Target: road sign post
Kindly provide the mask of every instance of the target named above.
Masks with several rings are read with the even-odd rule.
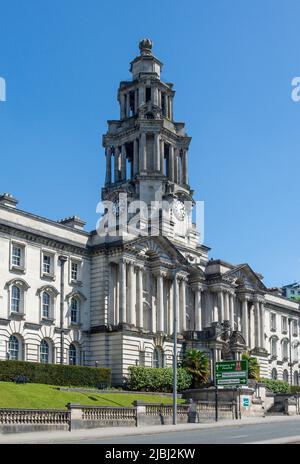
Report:
[[[215,384],[217,387],[224,386],[236,386],[247,385],[248,381],[248,360],[238,360],[236,361],[224,361],[215,363]]]

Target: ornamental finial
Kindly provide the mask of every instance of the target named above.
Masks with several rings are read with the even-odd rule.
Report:
[[[149,38],[145,38],[140,41],[139,46],[141,53],[141,55],[152,55],[152,48],[153,44],[151,40]]]

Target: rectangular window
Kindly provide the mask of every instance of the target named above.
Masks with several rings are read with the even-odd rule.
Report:
[[[77,281],[78,279],[78,263],[72,262],[71,265],[71,280]]]
[[[292,330],[293,336],[298,336],[298,325],[296,320],[294,320],[293,323]]]
[[[276,314],[272,313],[270,315],[270,329],[274,331],[275,329],[276,331]]]
[[[12,251],[12,265],[17,267],[21,267],[22,265],[22,249],[20,246],[14,245],[13,244]]]
[[[46,274],[50,274],[51,272],[51,256],[43,254],[43,273]]]
[[[285,333],[287,332],[287,318],[283,316],[282,317],[282,332]]]

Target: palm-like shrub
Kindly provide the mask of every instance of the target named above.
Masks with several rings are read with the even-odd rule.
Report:
[[[210,366],[209,359],[206,353],[200,351],[196,349],[191,349],[187,351],[183,360],[182,366],[191,374],[193,378],[193,382],[192,384],[193,388],[196,388],[203,384],[207,383],[209,381],[210,371]]]
[[[245,354],[242,354],[242,359],[248,361],[248,378],[254,380],[258,381],[260,376],[260,367],[256,357],[251,356],[247,353],[243,353]]]

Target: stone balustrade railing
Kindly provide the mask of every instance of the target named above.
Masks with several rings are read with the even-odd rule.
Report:
[[[42,410],[20,409],[0,409],[0,425],[30,424],[41,424],[45,425],[50,424],[56,425],[57,424],[68,424],[70,420],[70,415],[69,411],[61,410]]]
[[[146,412],[144,413],[149,416],[158,416],[156,415],[172,416],[173,414],[173,409],[172,405],[156,404],[149,404],[145,405]],[[187,415],[189,412],[190,406],[188,405],[178,405],[177,408],[177,414],[180,415]]]
[[[129,408],[123,407],[83,407],[82,410],[82,420],[85,421],[134,421],[136,418],[136,409],[128,407]]]
[[[133,407],[87,406],[76,404],[67,404],[67,410],[42,410],[20,409],[0,409],[0,433],[45,430],[70,430],[86,428],[127,426],[156,425],[171,424],[173,419],[173,405],[144,403],[136,401]],[[177,405],[177,415],[178,423],[199,422],[214,419],[215,403],[210,401],[200,401],[187,404]],[[234,419],[237,415],[236,402],[218,402],[219,418],[230,418]]]

